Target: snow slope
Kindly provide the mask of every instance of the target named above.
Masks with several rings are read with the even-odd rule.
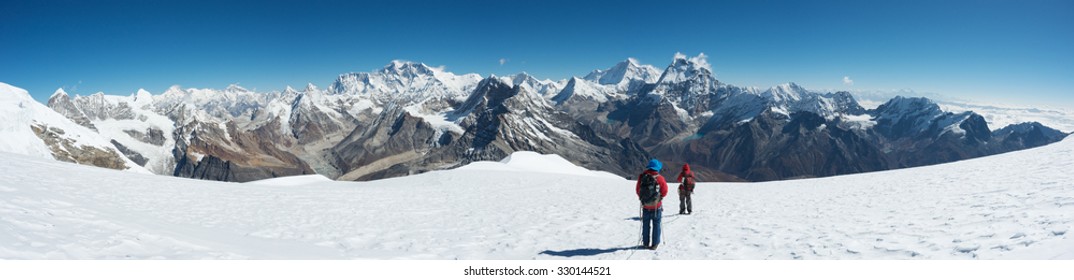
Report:
[[[53,157],[47,145],[32,132],[31,124],[35,122],[39,103],[33,100],[25,90],[0,82],[0,114],[4,121],[0,122],[0,151],[36,156],[36,157],[52,159]]]
[[[26,155],[44,159],[55,159],[53,153],[45,142],[35,134],[31,127],[35,125],[43,125],[53,129],[63,130],[61,137],[65,140],[70,140],[73,146],[80,147],[93,147],[101,150],[112,151],[119,155],[121,154],[107,139],[95,132],[72,121],[33,99],[26,90],[0,82],[0,152],[5,152]],[[125,157],[119,156],[128,170],[135,172],[148,173],[150,172]]]
[[[545,170],[572,169],[554,156],[519,153],[498,164],[518,169],[507,173],[477,166],[369,182],[336,182],[306,177],[292,180],[295,184],[222,183],[113,171],[0,152],[0,216],[0,259],[341,259],[798,259],[1074,259],[1074,172],[1074,142],[1073,138],[1049,146],[941,165],[828,178],[760,183],[699,183],[694,216],[675,215],[679,203],[670,197],[666,203],[664,240],[659,251],[633,250],[638,241],[637,200],[633,193],[634,181],[583,174],[532,172],[525,168]]]
[[[518,172],[541,173],[550,173],[560,175],[583,176],[592,176],[608,178],[619,179],[620,177],[612,173],[600,171],[592,171],[573,164],[567,160],[555,154],[540,154],[535,152],[525,151],[513,153],[499,162],[479,161],[458,168],[455,170],[498,172]]]
[[[327,182],[332,182],[333,180],[317,173],[312,175],[302,175],[282,177],[246,182],[246,184],[264,185],[271,186],[298,186],[322,183]]]

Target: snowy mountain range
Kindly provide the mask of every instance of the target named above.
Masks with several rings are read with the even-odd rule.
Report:
[[[324,91],[311,83],[300,91],[290,87],[278,92],[259,93],[234,85],[222,90],[173,87],[157,96],[143,90],[128,96],[98,94],[72,97],[59,89],[47,102],[56,118],[35,122],[67,131],[91,134],[101,149],[115,152],[126,165],[110,164],[112,168],[145,169],[157,174],[204,179],[242,182],[289,175],[318,174],[340,180],[365,180],[406,175],[462,166],[476,161],[501,159],[516,151],[552,152],[586,168],[604,170],[623,176],[633,174],[649,158],[658,158],[673,166],[689,162],[701,176],[721,180],[757,181],[817,177],[927,165],[1007,152],[1060,141],[1066,134],[1039,124],[1016,124],[993,131],[981,116],[971,112],[946,112],[930,99],[897,97],[874,109],[865,110],[849,92],[815,93],[791,82],[766,89],[735,86],[717,81],[705,56],[689,57],[678,53],[664,70],[629,59],[585,76],[556,81],[539,79],[524,73],[504,77],[457,74],[416,62],[396,61],[371,72],[342,74]],[[35,142],[36,152],[12,146],[8,151],[67,160],[61,143],[42,150],[51,134],[33,134],[30,128],[18,128],[19,142]],[[3,99],[11,111],[30,111],[24,97]],[[5,96],[26,91],[5,85]]]

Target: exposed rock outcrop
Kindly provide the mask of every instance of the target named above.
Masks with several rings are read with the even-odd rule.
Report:
[[[32,125],[33,132],[41,139],[42,139],[52,152],[52,155],[58,160],[69,162],[113,169],[122,170],[127,168],[123,160],[122,156],[113,151],[90,146],[77,145],[74,141],[65,137],[65,131],[59,128],[40,125]]]

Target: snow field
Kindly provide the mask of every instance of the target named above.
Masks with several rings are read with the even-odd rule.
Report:
[[[480,163],[497,168],[465,168],[369,182],[334,182],[311,176],[243,184],[212,182],[121,172],[1,153],[0,157],[0,204],[0,259],[598,259],[1074,259],[1074,241],[1069,237],[1074,220],[1074,138],[1045,147],[935,166],[817,179],[759,183],[700,183],[695,194],[694,215],[680,217],[674,182],[665,201],[664,238],[659,251],[635,250],[640,232],[633,180],[578,173],[553,156],[519,153],[500,163]]]

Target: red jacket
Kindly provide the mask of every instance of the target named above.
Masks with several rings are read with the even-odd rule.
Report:
[[[664,177],[660,175],[657,171],[651,170],[646,170],[643,174],[647,173],[654,176],[657,182],[660,186],[661,199],[667,195],[668,189],[666,181]],[[654,210],[658,209],[662,207],[662,200],[655,206],[642,206],[646,209],[650,210]],[[639,174],[636,185],[636,194],[640,197],[640,183],[642,174]]]
[[[682,182],[685,177],[695,178],[693,173],[690,169],[689,165],[688,164],[683,166],[683,170],[681,171],[677,177],[677,182]]]

